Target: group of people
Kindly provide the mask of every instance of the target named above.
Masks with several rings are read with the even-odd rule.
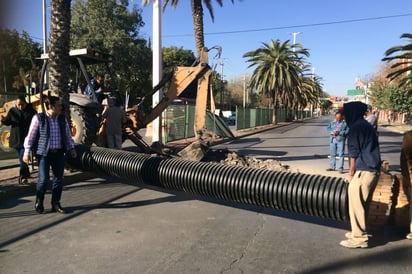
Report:
[[[340,245],[347,248],[367,248],[369,237],[367,231],[367,212],[372,196],[373,191],[378,181],[381,167],[381,161],[377,130],[377,122],[370,106],[360,102],[351,102],[344,104],[344,107],[335,114],[335,120],[329,123],[327,130],[330,136],[330,165],[327,171],[331,171],[335,170],[336,158],[338,154],[338,171],[343,174],[345,144],[347,140],[349,163],[349,171],[345,179],[349,182],[348,192],[349,212],[351,231],[345,234],[346,239],[340,242]]]
[[[99,146],[104,146],[110,148],[121,149],[122,145],[122,133],[123,125],[127,122],[126,114],[122,107],[122,101],[118,98],[112,98],[105,96],[104,91],[104,78],[102,74],[97,74],[96,77],[92,78],[89,85],[86,86],[85,92],[88,97],[92,99],[93,97],[93,92],[91,88],[93,88],[94,92],[99,103],[104,106],[104,110],[102,113],[102,124],[105,125],[101,128],[105,131],[102,133],[104,140],[99,142]]]
[[[329,123],[327,127],[327,131],[329,135],[330,153],[330,157],[329,168],[326,169],[326,171],[333,171],[338,170],[342,175],[344,172],[344,155],[346,140],[349,132],[349,128],[345,118],[343,108],[338,110],[335,114],[335,119]],[[372,106],[368,104],[367,106],[365,103],[366,110],[362,117],[370,124],[377,135],[377,118],[372,111]],[[338,158],[338,167],[336,170],[336,158]]]
[[[45,102],[46,112],[36,114],[35,110],[26,101],[24,96],[19,96],[16,101],[15,107],[10,110],[6,117],[1,117],[2,124],[11,125],[10,146],[15,148],[20,162],[20,170],[19,183],[26,182],[30,174],[28,166],[30,153],[33,152],[37,157],[39,167],[36,194],[35,210],[39,213],[44,213],[44,199],[49,176],[50,166],[53,172],[51,206],[51,212],[67,213],[60,203],[62,193],[65,153],[75,158],[77,156],[68,121],[62,113],[62,105],[58,97],[52,96],[46,98]],[[335,170],[335,153],[339,155],[338,170],[343,173],[343,154],[346,140],[348,149],[349,161],[349,171],[346,178],[349,183],[348,192],[349,212],[351,231],[345,234],[346,240],[339,242],[343,247],[352,248],[367,248],[369,238],[366,225],[367,213],[372,193],[378,181],[381,167],[381,162],[376,123],[376,119],[371,119],[368,114],[371,110],[366,104],[359,102],[344,103],[344,108],[336,113],[335,120],[330,123],[327,128],[330,135],[331,157],[329,170]],[[109,101],[109,107],[104,111],[103,116],[107,121],[106,131],[108,147],[121,149],[122,138],[122,126],[126,121],[126,117],[119,100]]]
[[[66,210],[61,206],[60,201],[63,188],[63,179],[65,160],[65,155],[68,154],[72,157],[77,157],[68,121],[62,112],[62,105],[59,98],[55,96],[50,96],[44,99],[44,103],[46,111],[41,113],[37,113],[22,95],[18,97],[13,108],[11,108],[5,117],[1,117],[2,124],[11,126],[9,142],[10,147],[15,148],[19,159],[20,169],[19,183],[27,183],[27,180],[30,176],[29,168],[30,154],[35,154],[38,162],[38,179],[36,187],[36,193],[35,210],[40,214],[44,212],[44,199],[47,187],[50,177],[50,166],[53,174],[52,185],[51,212],[66,213]]]
[[[74,142],[71,134],[70,125],[66,118],[62,112],[62,105],[58,96],[49,96],[45,98],[44,103],[46,112],[37,113],[27,101],[24,95],[19,95],[15,102],[15,106],[10,109],[5,117],[0,117],[1,125],[11,126],[9,141],[9,146],[15,149],[20,165],[18,180],[19,184],[27,184],[30,177],[29,163],[31,154],[35,155],[38,163],[38,178],[36,186],[36,195],[35,210],[39,213],[44,213],[44,199],[47,187],[50,177],[50,167],[53,174],[52,185],[51,212],[66,213],[66,210],[61,206],[60,202],[63,186],[63,177],[65,162],[65,155],[69,155],[77,158]],[[117,149],[121,149],[122,141],[122,127],[126,122],[126,116],[125,112],[121,107],[121,102],[116,99],[108,99],[109,103],[102,115],[106,123],[106,129],[107,147]],[[96,88],[100,91],[96,92],[99,98],[104,98],[103,89],[103,81],[97,77],[99,84]]]

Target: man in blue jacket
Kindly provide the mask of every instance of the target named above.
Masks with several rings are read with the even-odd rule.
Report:
[[[364,118],[364,114],[367,108],[366,104],[359,102],[351,102],[344,104],[344,111],[345,119],[350,129],[347,137],[348,147],[348,152],[350,159],[350,170],[347,179],[349,182],[348,192],[349,208],[349,213],[351,228],[351,232],[346,233],[346,240],[340,242],[340,245],[347,248],[368,248],[368,234],[366,230],[367,210],[368,210],[372,194],[379,178],[379,174],[381,166],[381,161],[378,140],[376,132],[373,128]]]
[[[346,137],[349,131],[349,129],[346,123],[343,119],[342,113],[339,110],[335,115],[335,120],[330,122],[327,128],[330,138],[329,137],[330,145],[330,164],[328,169],[325,170],[330,171],[334,171],[336,164],[336,154],[339,158],[338,163],[338,169],[341,174],[343,174],[344,162],[344,153],[345,147]]]

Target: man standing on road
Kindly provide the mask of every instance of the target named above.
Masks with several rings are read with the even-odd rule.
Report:
[[[124,124],[126,123],[127,119],[125,111],[121,108],[121,104],[120,99],[116,98],[110,98],[109,100],[114,100],[114,103],[109,103],[109,108],[102,114],[103,118],[106,118],[106,128],[107,144],[108,148],[121,149],[122,147],[122,129]]]
[[[43,203],[49,177],[50,165],[53,173],[51,208],[51,212],[67,213],[61,206],[60,201],[63,186],[63,178],[65,159],[64,154],[70,150],[71,157],[77,157],[68,122],[65,116],[61,114],[62,106],[58,97],[50,96],[45,101],[45,105],[47,111],[34,116],[31,122],[28,134],[24,142],[24,154],[23,161],[28,163],[31,149],[37,156],[39,170],[38,175],[35,209],[40,214],[44,212],[44,208]]]
[[[377,119],[376,115],[372,112],[372,106],[368,104],[367,107],[367,111],[365,113],[365,118],[372,126],[375,130],[376,132],[377,130]]]
[[[14,107],[10,109],[6,116],[7,117],[1,116],[1,121],[0,125],[3,124],[11,127],[10,135],[9,140],[9,146],[16,150],[19,161],[20,167],[18,184],[26,184],[30,175],[29,168],[28,164],[23,161],[24,148],[23,144],[24,140],[27,135],[32,118],[37,112],[32,108],[31,104],[27,103],[24,95],[20,95],[17,99]]]
[[[346,137],[348,133],[349,129],[346,123],[343,119],[341,111],[337,111],[335,115],[335,120],[330,122],[327,128],[330,138],[330,164],[328,169],[325,170],[330,171],[334,171],[336,164],[336,154],[339,158],[338,163],[338,169],[341,174],[343,174],[344,162],[344,154]]]
[[[376,133],[372,126],[363,118],[367,108],[366,104],[359,102],[351,102],[344,104],[344,111],[345,119],[350,129],[348,135],[348,151],[350,159],[350,170],[347,179],[349,182],[348,192],[349,206],[349,214],[351,227],[351,231],[345,234],[347,239],[340,242],[340,245],[347,248],[364,248],[368,247],[368,235],[366,230],[367,226],[367,211],[369,207],[371,196],[379,178],[379,174],[381,166],[381,161],[378,140]]]

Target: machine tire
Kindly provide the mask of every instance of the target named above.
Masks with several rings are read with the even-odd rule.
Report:
[[[90,109],[83,108],[77,105],[70,105],[71,126],[72,136],[75,143],[79,143],[88,145],[92,145],[96,139],[96,135],[98,128],[99,123],[96,112]]]
[[[0,149],[5,152],[11,152],[13,149],[9,147],[9,143],[10,131],[11,130],[10,126],[4,126],[4,125],[0,127]]]

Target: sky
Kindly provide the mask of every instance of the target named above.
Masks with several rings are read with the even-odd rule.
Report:
[[[379,1],[375,0],[298,0],[292,1],[270,0],[234,0],[233,4],[228,0],[223,0],[223,8],[212,0],[215,18],[213,23],[206,8],[204,16],[205,45],[209,48],[219,45],[222,49],[223,75],[226,80],[240,79],[253,73],[253,67],[248,69],[247,59],[241,57],[247,52],[262,47],[262,43],[268,43],[272,40],[293,41],[293,32],[299,32],[295,40],[309,50],[310,56],[307,60],[312,66],[314,71],[322,80],[324,90],[331,95],[346,96],[347,90],[355,88],[356,78],[366,79],[378,71],[386,50],[394,46],[405,44],[407,41],[400,39],[402,33],[412,33],[412,2],[408,0]],[[168,6],[162,16],[162,47],[176,46],[195,51],[195,47],[190,0],[180,0],[177,9]],[[6,27],[20,31],[26,30],[36,42],[42,43],[42,0],[1,0],[9,3],[2,7],[1,16]],[[152,37],[152,6],[141,7],[141,0],[129,1],[141,8],[145,25],[140,31],[140,35],[147,39]],[[210,51],[209,62],[213,65],[218,62],[213,58],[216,52]],[[222,67],[220,61],[217,68],[221,73]]]

